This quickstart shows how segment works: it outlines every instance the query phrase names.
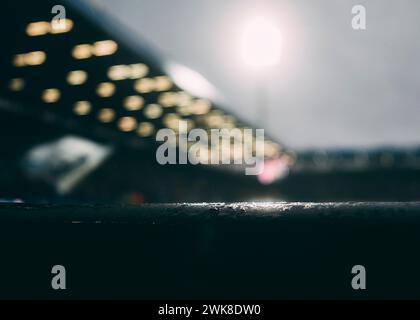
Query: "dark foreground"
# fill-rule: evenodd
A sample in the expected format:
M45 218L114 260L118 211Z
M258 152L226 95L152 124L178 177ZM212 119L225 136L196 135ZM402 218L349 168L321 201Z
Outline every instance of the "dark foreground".
M88 206L52 206L0 205L0 241L1 245L0 282L0 298L77 298L214 299L343 298L420 298L420 203L341 203L330 204L281 203L277 204L232 204L148 205L132 207ZM51 268L55 265L65 265L67 276L67 291L54 291L51 287ZM353 290L351 268L357 264L366 267L367 290Z

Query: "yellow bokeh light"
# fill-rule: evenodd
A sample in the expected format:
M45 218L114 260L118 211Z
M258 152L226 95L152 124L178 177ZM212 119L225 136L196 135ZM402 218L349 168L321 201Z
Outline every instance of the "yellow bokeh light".
M140 96L128 96L124 101L124 108L127 110L132 111L136 111L141 109L144 105L144 98L143 98Z
M191 109L192 113L196 114L197 115L203 115L209 113L209 112L211 108L211 103L207 100L202 99L198 99L192 104Z
M23 54L17 54L16 56L15 54L13 61L13 65L17 67L22 67L26 66L25 55Z
M264 152L266 157L272 158L280 156L281 148L278 144L271 141L265 141L264 146Z
M190 106L178 106L177 108L177 112L183 116L190 116L192 114Z
M87 81L88 75L85 71L81 70L75 70L77 71L72 71L68 73L67 80L68 83L72 85L79 85L83 84Z
M113 121L115 118L115 112L113 109L109 108L104 108L99 111L98 118L101 122L105 123L109 123Z
M109 68L108 72L108 76L110 79L115 81L131 79L139 79L144 77L148 74L149 70L149 69L145 64L139 63L140 64L124 65L116 65Z
M140 93L149 93L153 91L155 87L155 83L153 79L148 78L144 78L144 79L137 80L135 84L135 90L139 92Z
M42 97L43 101L47 103L54 103L61 99L61 94L60 90L53 88L49 89L44 90Z
M163 120L164 125L169 128L174 130L178 130L179 126L179 122L181 119L178 115L170 113L172 114L166 114Z
M177 94L173 92L165 92L167 93L163 93L160 95L158 100L161 105L165 107L172 107L176 105L177 103Z
M24 79L18 78L14 78L16 79L12 79L9 84L9 88L11 91L15 91L15 92L23 90L26 84Z
M47 34L50 32L51 24L45 21L42 21L38 22L28 23L26 30L27 35L32 36L42 36Z
M90 102L86 101L78 101L74 106L74 112L78 115L83 116L88 115L91 111L92 107Z
M58 19L60 20L56 20L51 23L51 27L50 32L53 34L57 34L66 33L72 30L74 25L73 21L69 19Z
M46 35L50 33L53 34L57 34L66 33L72 30L74 25L73 21L69 19L60 19L54 21L50 23L45 21L33 22L28 24L26 28L26 32L28 36L36 37L37 36L42 36Z
M93 47L93 51L96 56L106 56L114 54L118 49L118 45L115 41L111 40L107 40L103 41L99 41L94 43Z
M17 67L34 66L43 64L46 60L46 56L45 52L41 51L34 51L32 52L14 55L13 64Z
M163 113L162 107L160 105L156 104L149 104L144 111L145 118L146 117L150 119L157 119L161 117Z
M104 82L104 83L99 84L96 91L99 97L110 97L115 94L116 89L115 85L112 83L108 82Z
M92 46L88 44L81 44L74 47L72 53L73 57L80 60L82 59L86 59L90 58L93 54Z
M218 110L214 110L207 115L205 116L205 120L208 127L213 128L219 128L223 127L224 121L224 117L222 112Z
M154 134L155 130L155 128L153 124L148 122L142 122L144 123L140 123L137 130L138 135L142 137L148 137Z
M135 118L131 117L122 117L118 122L118 126L121 131L126 132L130 132L135 130L137 126L137 122Z
M27 65L32 66L40 65L44 63L46 59L46 55L45 52L41 51L33 51L35 52L31 52L25 55L25 61Z
M144 77L148 75L149 69L145 64L140 63L138 64L134 64L130 66L130 78L133 79L139 79Z
M110 67L108 71L108 77L112 80L116 81L123 80L127 79L130 75L130 70L129 66L123 65L117 65Z
M192 96L185 92L179 92L176 96L176 105L179 106L186 106L190 105L192 101Z
M173 84L170 78L166 76L160 76L155 78L155 89L158 91L167 91L171 89L173 85Z

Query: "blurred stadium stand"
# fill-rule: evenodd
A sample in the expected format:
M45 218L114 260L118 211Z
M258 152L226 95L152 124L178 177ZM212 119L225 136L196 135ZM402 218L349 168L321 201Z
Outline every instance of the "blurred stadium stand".
M163 168L156 164L154 135L161 128L177 129L180 119L187 121L188 125L209 130L216 128L246 128L251 127L206 97L197 97L181 89L165 71L165 61L149 49L146 44L137 38L133 39L101 11L81 1L69 1L66 5L67 11L66 28L58 31L53 28L51 10L54 4L51 0L28 4L23 13L19 4L8 3L6 13L1 22L7 32L2 53L2 67L4 71L0 77L2 88L0 107L2 114L3 146L9 150L1 159L8 162L5 178L11 181L8 188L1 190L4 197L17 197L32 201L57 200L50 185L60 177L52 178L44 173L44 181L25 179L25 167L29 163L22 160L29 149L69 135L81 136L117 150L105 164L71 193L71 201L124 201L128 199L163 202L174 201L223 200L240 200L266 192L255 179L241 177L236 170L228 171L235 166L226 165L221 168ZM267 139L265 147L266 160L289 157L277 143ZM224 150L220 150L222 157L232 157Z

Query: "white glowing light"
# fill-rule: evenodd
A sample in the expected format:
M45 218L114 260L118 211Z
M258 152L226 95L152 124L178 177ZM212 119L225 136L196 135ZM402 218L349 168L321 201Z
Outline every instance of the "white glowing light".
M267 67L272 67L278 64L282 53L282 35L280 30L274 22L267 19L259 18L251 21L245 26L240 41L241 55L246 65L254 69L259 69Z
M217 91L214 86L210 83L199 73L179 64L172 64L167 65L167 71L177 85L184 90L193 95L200 97L213 99L215 98L217 99L219 95Z

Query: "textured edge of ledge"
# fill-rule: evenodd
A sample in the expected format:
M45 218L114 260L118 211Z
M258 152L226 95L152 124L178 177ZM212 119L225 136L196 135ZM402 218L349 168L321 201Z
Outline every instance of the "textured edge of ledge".
M371 202L362 203L358 202L326 203L281 203L208 203L148 204L135 206L117 205L56 205L0 204L0 222L33 223L93 223L97 224L106 223L156 223L164 221L186 220L202 220L211 221L235 219L241 221L266 219L271 221L276 220L293 221L301 219L306 220L332 220L354 219L381 220L420 220L420 202L395 203Z

